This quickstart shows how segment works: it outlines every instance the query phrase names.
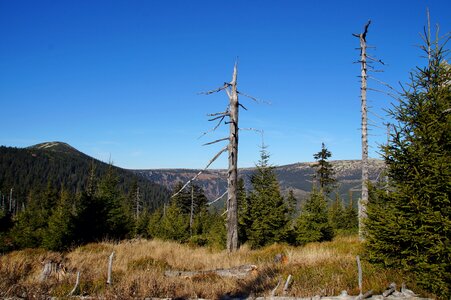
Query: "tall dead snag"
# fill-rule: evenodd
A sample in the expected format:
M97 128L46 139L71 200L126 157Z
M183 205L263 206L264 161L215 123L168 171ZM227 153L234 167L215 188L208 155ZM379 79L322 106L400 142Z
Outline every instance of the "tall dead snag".
M222 123L229 124L230 131L229 137L221 138L203 145L209 145L228 140L229 144L217 153L209 162L205 168L197 173L194 177L184 184L182 188L171 197L174 197L189 185L189 183L197 179L200 174L205 170L224 152L228 151L228 185L227 192L228 196L227 201L227 241L226 245L229 252L237 251L238 247L238 205L237 201L238 171L238 137L239 127L238 123L239 109L241 107L246 110L246 108L238 101L238 93L257 102L261 102L258 99L238 91L237 88L237 62L235 64L231 82L226 83L221 87L201 94L208 95L219 92L224 90L227 94L229 99L229 103L225 111L217 113L209 114L210 117L209 121L218 121L217 125L210 131L204 133L203 135L216 130ZM225 194L208 204L212 204L222 198ZM224 121L227 116L229 121Z
M228 190L227 213L227 240L226 247L229 252L236 251L238 248L238 215L237 211L238 206L237 201L238 171L237 163L238 159L238 123L239 107L237 87L237 64L235 64L232 80L230 84L231 86L231 92L229 95L230 105L229 103L230 115L230 124L229 143L228 150L229 154L228 161Z
M353 36L359 38L360 44L361 81L361 116L362 148L362 193L360 201L358 203L359 234L360 239L363 239L364 228L363 221L367 216L366 212L368 201L368 153L367 116L367 55L366 50L367 46L366 41L366 37L371 20L369 20L364 27L364 32L359 34L353 34Z

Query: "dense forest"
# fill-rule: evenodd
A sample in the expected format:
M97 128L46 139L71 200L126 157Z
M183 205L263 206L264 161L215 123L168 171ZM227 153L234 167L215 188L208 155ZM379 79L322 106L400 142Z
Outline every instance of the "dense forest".
M26 148L16 148L0 146L0 186L1 200L10 199L11 190L16 210L22 209L31 190L38 191L44 191L49 185L58 190L63 189L71 193L76 194L86 189L89 181L89 177L102 178L109 171L109 165L86 155L65 143L57 142L39 144ZM112 166L118 177L118 189L124 193L131 193L130 189L136 184L139 188L142 201L152 210L159 206L168 199L169 191L162 186L138 176L127 170Z
M2 252L29 247L41 247L52 250L65 250L77 245L106 239L117 240L136 237L158 238L220 248L224 248L226 239L224 208L210 205L203 189L195 183L182 189L182 181L175 186L172 198L166 189L119 168L96 161L64 143L46 143L25 149L1 147L2 195L0 210L0 235ZM261 158L250 178L251 187L246 189L242 177L239 182L239 227L241 244L247 243L256 248L278 242L300 245L314 241L331 240L336 232L355 232L357 225L357 212L352 202L347 206L337 194L333 200L329 196L336 187L332 165L326 160L332 155L322 155L325 149L323 144L323 149L314 156L318 163L313 166L315 175L312 179L316 187L299 212L297 206L298 201L292 192L282 195L274 168L269 162L269 155L264 147L261 151Z

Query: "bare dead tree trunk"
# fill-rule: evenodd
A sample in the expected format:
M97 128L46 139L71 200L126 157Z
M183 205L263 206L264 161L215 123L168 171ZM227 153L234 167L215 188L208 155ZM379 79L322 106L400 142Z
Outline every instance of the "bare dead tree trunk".
M190 230L190 234L192 235L193 218L194 208L194 186L192 183L191 188L191 200L190 217L190 224L189 222Z
M362 152L362 193L360 201L358 203L359 234L360 239L364 239L364 220L367 216L366 209L367 211L368 197L368 149L367 120L367 70L366 37L369 26L371 22L370 19L364 27L364 32L359 34L352 34L359 38L361 54L360 60L361 66L361 108Z
M215 127L209 132L215 131L223 122L228 123L230 128L229 136L204 144L205 145L210 145L228 140L229 144L221 150L212 158L204 169L200 171L191 179L183 185L181 189L172 196L173 198L183 190L214 162L223 152L228 151L228 185L227 192L228 196L227 201L227 220L226 224L227 230L227 241L226 246L228 251L231 252L238 250L238 211L237 196L238 174L238 168L237 164L238 158L238 137L239 127L238 123L239 107L246 109L238 100L238 93L253 100L259 102L256 98L245 94L237 90L237 63L235 63L232 79L230 83L225 82L224 85L216 89L202 93L208 95L219 92L223 90L227 93L229 100L228 108L224 111L207 115L212 117L209 121L219 121ZM228 122L223 121L226 117L230 118ZM211 204L222 198L222 196L210 203ZM206 132L202 135L206 135L208 132Z
M238 133L239 129L238 124L238 117L239 107L237 87L237 63L235 63L231 85L230 106L229 104L230 112L230 128L228 152L229 152L228 163L228 187L227 216L227 242L226 246L229 253L238 250L238 227L237 204L237 195L238 173L237 163L238 159Z

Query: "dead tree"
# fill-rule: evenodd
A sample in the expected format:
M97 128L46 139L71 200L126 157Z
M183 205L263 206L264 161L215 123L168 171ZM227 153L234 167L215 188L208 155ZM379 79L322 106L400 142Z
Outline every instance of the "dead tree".
M237 62L235 64L231 82L226 82L221 87L201 94L208 95L219 92L224 90L227 94L229 99L229 104L224 112L209 114L209 121L218 121L217 125L210 131L215 131L222 123L229 124L229 136L204 144L209 145L225 141L229 141L228 145L218 152L209 162L205 168L197 173L194 177L184 184L182 188L171 197L178 195L184 189L209 167L222 153L228 151L228 169L227 178L228 182L227 195L227 221L226 225L227 231L227 241L226 246L228 251L231 252L238 250L238 212L237 197L238 175L238 134L239 130L238 119L240 107L247 110L238 100L238 93L253 100L259 102L256 98L243 93L239 92L237 88ZM214 201L212 203L223 197L222 196ZM228 121L224 120L228 117ZM210 132L205 132L204 135Z
M367 55L366 51L367 47L366 40L366 36L371 22L369 19L364 28L364 32L359 34L352 34L359 39L360 43L361 83L361 128L362 136L361 134L362 146L362 193L360 201L358 203L359 236L363 240L363 222L367 215L366 211L368 202L368 183L369 179L368 172L368 133L367 126L368 122L367 117Z

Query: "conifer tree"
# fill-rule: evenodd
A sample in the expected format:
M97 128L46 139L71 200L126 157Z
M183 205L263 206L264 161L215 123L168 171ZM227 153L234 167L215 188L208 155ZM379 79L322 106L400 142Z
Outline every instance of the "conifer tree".
M350 233L354 232L358 232L359 221L358 218L358 213L357 209L354 205L353 199L351 198L349 202L348 206L346 206L343 213L344 213L344 220L343 225L345 226L341 227L346 230L346 231Z
M238 190L237 194L238 210L238 237L240 245L245 243L248 239L247 233L252 223L251 208L250 200L246 193L244 179L240 178L238 181Z
M247 232L247 236L252 247L259 247L277 242L287 241L288 237L288 210L285 202L280 192L279 184L273 166L269 165L269 156L264 145L260 151L261 156L255 172L251 177L252 190L249 196L250 214L252 222L250 227Z
M296 213L297 204L297 200L294 194L293 190L290 189L288 193L286 203L287 201L288 214L291 219L295 217Z
M46 198L45 193L34 190L29 193L27 199L27 206L25 210L16 215L13 228L12 227L10 236L13 238L13 243L16 248L33 248L40 247L47 227L47 222L50 214L50 210L44 209L43 204Z
M397 266L415 274L417 282L444 299L451 296L450 284L451 280L451 201L451 67L446 61L447 48L437 40L432 42L428 32L425 37L426 45L422 47L428 58L427 65L416 69L411 75L411 82L403 92L398 104L391 109L389 113L397 122L388 144L383 147L385 161L388 169L389 188L372 190L368 212L368 219L366 223L366 249L371 260L389 266Z
M106 233L107 237L117 239L125 238L130 232L132 228L132 215L131 208L128 204L124 196L118 191L118 178L111 166L106 175L100 180L95 197L97 197L105 204L106 212Z
M159 238L162 236L161 231L161 223L163 216L163 208L160 208L156 210L150 215L147 227L147 236L151 238Z
M179 207L184 214L190 214L191 210L192 194L193 191L194 205L194 215L200 212L205 207L208 202L208 200L203 190L200 186L193 184L189 185L189 186L182 190L183 184L184 183L178 182L173 190L179 193L172 198L173 203Z
M312 166L316 169L316 173L314 176L314 178L317 182L321 191L328 195L332 190L336 181L334 177L335 173L332 164L327 160L333 155L326 147L323 142L321 150L313 155L314 159L318 162Z
M173 202L166 210L165 215L161 219L160 227L161 227L158 231L158 237L169 240L173 240L181 242L184 242L188 240L190 234L189 229L189 219L188 215L182 213L182 209Z
M45 232L42 244L45 248L50 250L59 251L67 249L73 245L75 239L74 224L74 209L72 196L64 189L60 193L60 198L48 221L48 227Z
M314 189L305 203L297 220L296 225L296 244L303 245L310 242L315 242L330 241L334 236L334 231L329 222L327 208L327 204L324 194Z
M330 206L328 210L329 219L330 223L334 229L335 230L337 230L345 228L346 226L345 210L343 206L342 200L341 200L339 195L337 193L335 201Z

